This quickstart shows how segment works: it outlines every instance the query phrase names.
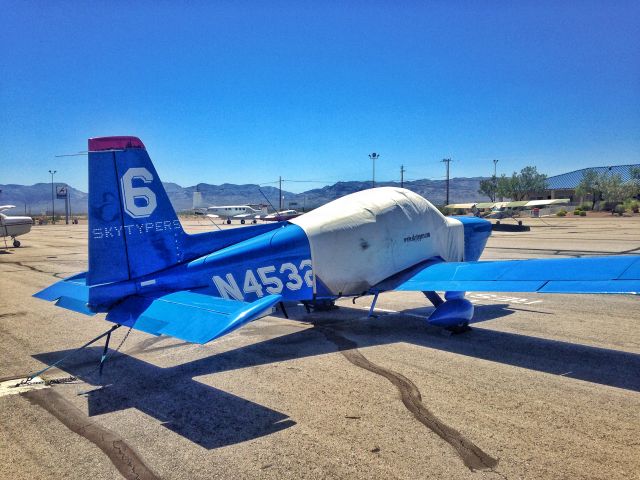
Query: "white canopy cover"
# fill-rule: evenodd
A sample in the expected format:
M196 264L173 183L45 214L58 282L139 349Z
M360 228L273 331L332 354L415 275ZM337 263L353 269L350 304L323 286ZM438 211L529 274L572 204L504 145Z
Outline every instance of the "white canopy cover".
M462 261L464 250L464 232L462 222L443 216L429 201L417 194L406 189L391 187L380 187L354 193L338 199L290 221L303 229L309 239L314 273L334 295L355 295L366 292L370 287L398 272L434 256L439 256L448 261Z

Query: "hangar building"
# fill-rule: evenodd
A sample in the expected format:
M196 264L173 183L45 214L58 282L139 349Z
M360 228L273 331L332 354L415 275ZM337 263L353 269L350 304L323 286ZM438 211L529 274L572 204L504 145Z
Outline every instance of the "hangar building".
M623 182L631 180L631 168L640 168L640 164L631 164L629 165L606 166L585 168L554 176L547 177L547 189L543 192L536 195L531 195L531 199L547 199L570 198L572 202L579 200L575 198L575 190L587 170L594 170L600 173L606 172L612 175L620 175Z

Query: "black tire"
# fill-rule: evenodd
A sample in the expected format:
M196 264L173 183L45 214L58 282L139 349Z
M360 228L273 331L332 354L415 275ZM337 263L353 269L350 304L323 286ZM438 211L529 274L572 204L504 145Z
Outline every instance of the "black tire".
M245 224L245 220L243 218L240 222L241 224Z
M455 335L464 333L470 331L471 329L468 322L462 322L460 324L446 328L448 331Z
M14 238L13 245L16 248L20 247L21 243L19 240L15 239Z
M231 224L231 220L229 219L227 219L226 224L229 224L227 225Z

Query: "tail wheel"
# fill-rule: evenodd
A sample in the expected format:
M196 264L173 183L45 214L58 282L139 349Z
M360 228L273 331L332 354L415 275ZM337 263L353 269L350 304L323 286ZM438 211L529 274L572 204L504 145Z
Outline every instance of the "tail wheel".
M15 239L13 241L13 246L16 248L20 247L21 243L19 240Z

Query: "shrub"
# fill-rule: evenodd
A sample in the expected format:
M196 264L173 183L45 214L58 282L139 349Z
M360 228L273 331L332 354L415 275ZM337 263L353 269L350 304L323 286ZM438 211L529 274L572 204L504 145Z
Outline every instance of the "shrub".
M567 211L563 209L559 211L555 214L558 215L556 216L563 217L567 215Z
M587 212L583 210L581 211L580 212L580 216L586 216L587 214Z
M578 207L572 212L574 213L572 214L577 216L581 214L582 210Z
M622 216L625 211L625 209L623 205L619 204L615 206L613 210L613 213L617 214L618 216Z
M623 204L624 209L630 211L634 213L638 213L640 209L640 202L637 200L631 199L627 199Z
M593 208L592 207L591 203L587 202L583 202L578 208L581 210L585 211L589 211Z

